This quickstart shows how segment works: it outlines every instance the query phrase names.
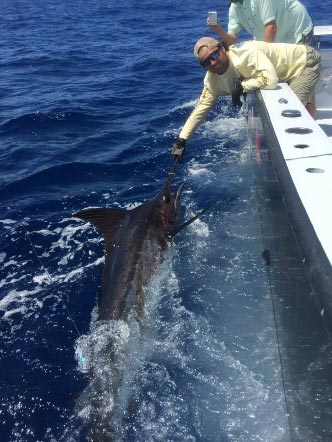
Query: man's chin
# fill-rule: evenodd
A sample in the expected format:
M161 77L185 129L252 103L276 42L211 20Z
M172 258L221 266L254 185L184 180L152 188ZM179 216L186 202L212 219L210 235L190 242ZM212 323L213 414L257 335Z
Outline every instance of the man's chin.
M218 75L223 75L226 71L223 66L218 67L220 66L216 67L212 70L211 68L210 71Z

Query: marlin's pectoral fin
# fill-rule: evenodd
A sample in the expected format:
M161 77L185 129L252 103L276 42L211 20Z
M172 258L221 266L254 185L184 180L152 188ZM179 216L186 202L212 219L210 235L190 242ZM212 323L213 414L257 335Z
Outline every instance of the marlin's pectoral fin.
M96 208L92 209L88 209L77 212L72 215L89 222L94 225L97 229L101 231L105 238L109 238L119 227L121 225L122 221L128 212L126 209L116 208Z
M213 205L212 203L211 205L210 205L202 210L194 216L180 226L174 233L174 235L192 223L202 215L210 209Z

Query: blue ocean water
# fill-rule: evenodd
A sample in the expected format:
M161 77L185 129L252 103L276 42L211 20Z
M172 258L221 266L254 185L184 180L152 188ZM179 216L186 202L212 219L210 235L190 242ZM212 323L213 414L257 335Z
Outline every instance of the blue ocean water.
M284 392L288 361L283 359L265 266L259 252L263 249L257 192L246 131L245 113L232 109L229 98L221 99L188 145L185 161L177 169L174 188L184 181L183 216L186 220L212 202L213 208L175 239L149 287L146 312L151 324L142 341L136 338L134 325L120 324L99 328L92 319L103 266L103 242L96 231L71 215L76 211L90 206L131 208L147 200L159 190L171 166L170 147L201 92L203 74L193 58L192 46L199 37L209 33L204 21L208 10L215 9L226 18L227 2L187 2L151 0L116 2L112 0L76 1L2 0L2 23L0 88L3 104L0 111L0 195L1 199L0 366L0 432L2 441L35 441L86 440L92 405L87 366L97 367L106 386L110 375L105 347L109 336L117 334L127 361L119 408L132 410L119 427L117 440L162 441L269 441L306 440L295 422L302 422L300 417L289 418L292 396ZM325 395L330 385L312 386L332 359L322 346L315 363L308 358L304 378L297 378L306 412L301 415L312 432L309 440L329 440ZM312 0L304 3L311 8L317 25L332 23L331 1L317 5ZM105 414L113 400L106 387L98 412Z

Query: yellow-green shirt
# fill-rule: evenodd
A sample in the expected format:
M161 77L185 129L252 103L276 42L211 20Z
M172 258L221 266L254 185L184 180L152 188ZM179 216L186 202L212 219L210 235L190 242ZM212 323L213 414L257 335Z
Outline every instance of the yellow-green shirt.
M290 82L301 74L306 64L307 50L305 45L301 45L278 43L267 43L259 41L249 41L231 46L228 51L229 59L229 66L227 70L222 76L208 71L205 76L203 91L195 108L187 120L179 136L184 139L189 139L197 128L204 120L209 111L216 101L219 96L231 95L237 80L241 81L243 88L245 92L261 89L273 89L277 86L278 82Z

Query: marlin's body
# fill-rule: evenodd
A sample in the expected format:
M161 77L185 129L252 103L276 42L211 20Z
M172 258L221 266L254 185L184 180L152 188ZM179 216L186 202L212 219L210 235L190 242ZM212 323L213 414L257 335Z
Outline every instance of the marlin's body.
M98 314L101 333L94 342L91 352L94 356L89 366L90 374L90 383L82 393L77 403L79 411L78 415L85 414L84 426L88 427L88 441L116 441L116 435L123 416L123 404L118 406L119 389L122 384L125 368L123 356L117 342L116 331L107 342L107 330L115 326L115 330L120 330L130 311L134 312L140 325L143 315L145 288L154 269L160 260L162 253L167 246L169 236L177 231L180 213L180 201L181 187L173 198L171 192L172 174L170 174L163 188L155 198L131 210L115 208L103 209L89 209L76 213L75 216L90 222L101 231L105 240L105 261L104 272L98 300Z
M163 188L154 199L130 210L116 208L102 209L90 209L79 212L74 215L95 225L103 234L105 241L105 262L103 278L98 300L99 320L109 320L126 319L128 313L134 305L139 320L141 318L144 299L144 288L161 256L161 252L166 248L168 238L178 227L180 212L180 199L181 187L173 199L171 192L172 175L170 175Z

